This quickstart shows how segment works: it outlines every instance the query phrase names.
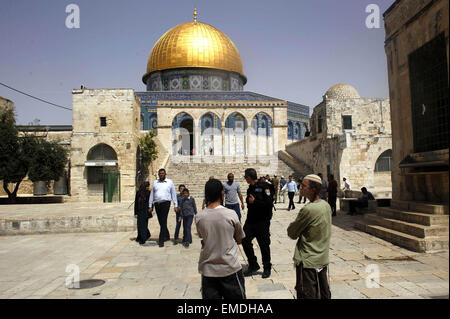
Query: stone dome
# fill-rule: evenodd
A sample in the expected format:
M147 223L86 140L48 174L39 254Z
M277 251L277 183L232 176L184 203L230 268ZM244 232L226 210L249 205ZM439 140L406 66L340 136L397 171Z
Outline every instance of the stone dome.
M337 84L328 89L325 94L326 98L331 99L345 99L360 98L360 96L357 90L352 86L347 84L344 84L340 83L342 84Z
M232 41L222 32L216 28L208 24L195 21L183 23L174 27L165 33L156 43L151 51L147 66L147 72L143 78L145 84L147 78L152 72L172 69L187 68L200 68L215 69L234 72L240 74L246 83L246 78L243 73L243 65L238 50Z

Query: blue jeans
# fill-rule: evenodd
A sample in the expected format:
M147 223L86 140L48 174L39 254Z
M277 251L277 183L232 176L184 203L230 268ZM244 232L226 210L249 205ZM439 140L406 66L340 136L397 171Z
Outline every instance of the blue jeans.
M225 206L226 208L234 210L238 216L240 222L241 218L240 206L239 203L235 204L226 204Z
M176 215L176 225L174 237L174 240L177 240L179 236L179 233L181 225L181 220L179 223L178 219L181 217L181 213L179 212L177 212Z
M190 215L192 216L183 216L183 242L192 243L191 224L192 226L193 218L195 216Z

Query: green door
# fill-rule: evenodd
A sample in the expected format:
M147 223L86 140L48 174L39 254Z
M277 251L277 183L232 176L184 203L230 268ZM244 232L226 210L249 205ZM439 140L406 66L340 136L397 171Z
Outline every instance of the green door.
M103 176L103 201L106 202L120 202L120 174L119 172L115 170L110 170L112 171L105 170Z

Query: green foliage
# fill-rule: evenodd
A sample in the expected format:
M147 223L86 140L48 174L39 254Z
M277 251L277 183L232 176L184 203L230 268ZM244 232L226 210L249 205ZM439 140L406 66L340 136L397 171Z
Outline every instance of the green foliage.
M0 179L7 183L16 183L21 181L26 176L28 169L28 162L25 156L23 146L24 142L18 136L18 132L15 126L14 111L10 109L0 111Z
M54 141L47 141L43 139L38 139L33 148L31 157L33 160L30 165L28 175L30 180L34 182L39 181L43 181L58 180L63 175L65 167L67 163L67 153L66 149Z
M28 175L31 181L42 181L57 180L63 174L67 161L67 150L55 142L51 142L47 141L41 137L37 137L33 135L26 135L19 137L18 131L15 125L14 114L13 110L7 109L0 112L0 180L3 180L3 187L11 200L15 200L18 188L22 180ZM16 183L14 191L10 192L7 187L8 183Z
M140 139L139 143L141 154L141 160L144 165L148 165L153 160L157 159L158 155L157 146L155 141L154 138L156 136L153 130L150 130L147 134Z

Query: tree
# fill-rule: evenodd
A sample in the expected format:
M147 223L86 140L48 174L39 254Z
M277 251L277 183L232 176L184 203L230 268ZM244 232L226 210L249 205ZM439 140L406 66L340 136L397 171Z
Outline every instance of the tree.
M28 175L30 180L34 182L39 181L43 181L58 180L63 175L65 167L67 163L67 150L60 145L55 141L47 141L41 138L36 141L33 150L32 161L29 166L29 170Z
M8 195L10 200L15 199L20 183L26 175L28 170L28 163L24 157L22 143L18 137L18 132L15 126L14 113L13 109L7 109L0 112L0 137L1 135L0 144L0 180L3 180L3 188ZM16 183L16 184L12 193L8 188L8 183Z
M32 181L41 180L54 180L59 178L62 174L67 161L67 151L55 142L48 142L41 137L37 137L33 135L26 135L19 137L18 131L15 126L14 113L13 109L7 109L0 112L0 178L3 182L3 188L8 195L9 200L15 203L17 196L17 192L23 179L29 174ZM8 183L15 183L13 191L8 190Z
M156 135L152 129L147 134L140 138L139 142L140 154L141 158L139 159L140 167L138 173L137 184L140 184L144 180L145 180L148 175L148 167L154 160L158 158L158 152L156 143L154 139Z
M157 146L155 140L154 142L154 137L156 136L153 130L150 130L147 134L140 139L139 144L141 151L141 158L143 165L147 165L152 161L156 159L157 159L158 155Z

